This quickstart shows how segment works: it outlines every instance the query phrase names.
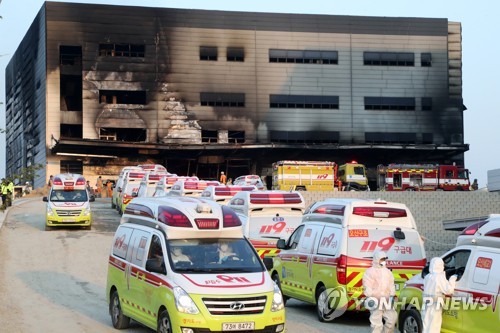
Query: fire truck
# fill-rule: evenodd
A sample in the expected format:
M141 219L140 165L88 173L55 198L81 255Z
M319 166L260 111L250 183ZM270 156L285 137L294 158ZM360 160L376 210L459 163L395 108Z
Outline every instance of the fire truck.
M272 182L272 190L280 190L313 191L330 191L337 190L339 187L337 176L337 163L329 161L281 161L273 163Z
M377 169L378 177L378 190L393 191L470 191L469 170L455 165L409 164L390 164L388 165L379 165Z

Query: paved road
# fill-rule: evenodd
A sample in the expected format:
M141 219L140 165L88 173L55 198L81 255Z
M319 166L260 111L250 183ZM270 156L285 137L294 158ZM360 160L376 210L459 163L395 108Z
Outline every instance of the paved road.
M93 206L95 220L91 231L78 229L57 229L50 231L44 231L44 214L45 206L40 197L17 202L10 210L0 232L0 301L0 331L28 333L37 332L90 332L116 332L111 323L107 308L105 293L107 262L112 237L119 222L119 215L111 209L109 199L97 199ZM301 302L293 300L287 303L287 319L288 333L303 333L365 333L370 332L367 314L349 314L338 319L333 323L319 323L316 318L314 307ZM125 332L152 332L137 323Z

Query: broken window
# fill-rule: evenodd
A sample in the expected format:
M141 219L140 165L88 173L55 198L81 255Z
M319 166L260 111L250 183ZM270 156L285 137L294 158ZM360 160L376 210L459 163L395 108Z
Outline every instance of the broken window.
M82 125L62 124L60 126L60 137L63 138L83 138Z
M71 46L61 45L60 48L60 65L67 66L81 66L82 56L82 50L81 46Z
M99 56L124 57L145 57L145 45L138 44L116 43L103 43L99 45Z
M138 128L99 128L99 137L101 140L118 141L138 142L142 142L146 141L147 137L147 133L146 129Z
M116 90L99 90L99 99L101 103L112 104L140 104L144 105L147 104L147 95L146 91Z
M83 163L82 161L70 160L61 160L60 163L60 173L66 173L83 174Z
M60 74L60 111L83 111L82 102L82 75L70 75Z
M245 93L215 93L201 92L200 95L200 104L203 106L231 107L245 107Z

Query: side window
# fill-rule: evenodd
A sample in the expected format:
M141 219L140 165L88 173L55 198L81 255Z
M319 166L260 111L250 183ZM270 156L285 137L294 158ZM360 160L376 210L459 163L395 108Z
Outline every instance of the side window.
M466 268L470 255L470 250L459 250L461 251L454 252L450 254L443 258L445 266L445 271L447 279L448 278L455 274L458 275L458 281L461 278Z
M302 233L304 228L304 226L299 226L290 237L287 243L287 247L290 249L294 249L296 248L298 244Z
M157 235L153 235L148 253L148 260L150 259L154 259L158 261L159 263L164 265L164 258L163 254L161 241L159 237Z
M310 253L312 252L312 248L316 239L317 229L312 226L305 228L305 230L303 236L300 241L299 244L298 250L301 252L306 253Z
M134 232L132 235L132 241L133 247L130 255L129 261L133 264L141 267L145 267L146 247L149 239L150 233L140 230L134 230Z

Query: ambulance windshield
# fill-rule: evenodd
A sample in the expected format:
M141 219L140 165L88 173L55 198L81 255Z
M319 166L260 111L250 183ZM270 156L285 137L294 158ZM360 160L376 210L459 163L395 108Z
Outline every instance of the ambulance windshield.
M52 202L84 202L88 201L87 190L53 190L51 191L50 200Z
M254 272L260 272L264 270L263 266L260 259L248 241L244 239L214 239L193 239L171 240L168 241L169 254L171 265L174 271L179 272L203 273L212 272L225 272L229 273Z

